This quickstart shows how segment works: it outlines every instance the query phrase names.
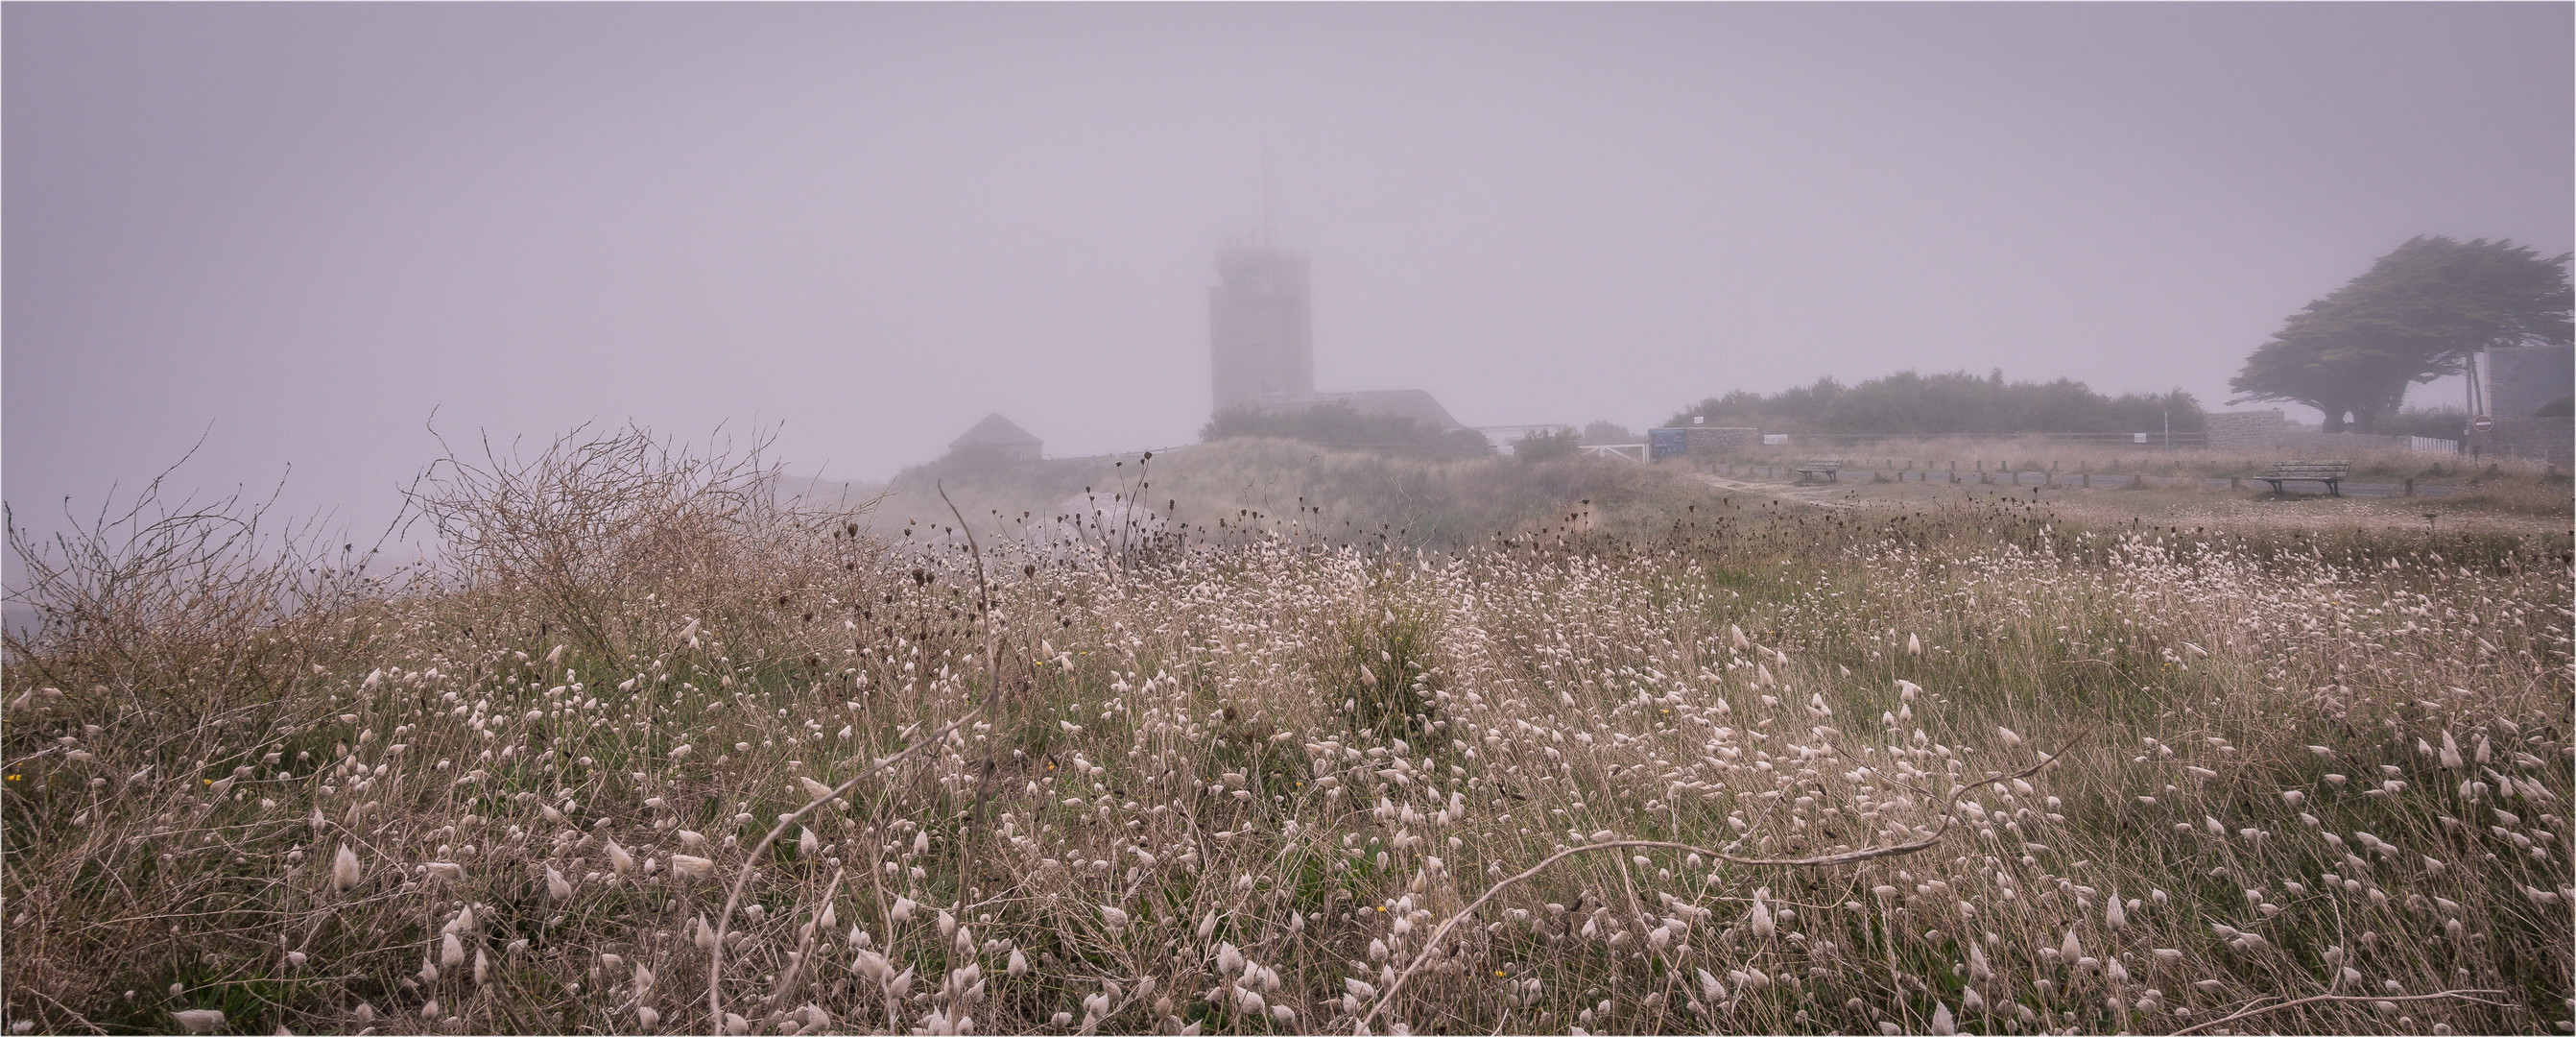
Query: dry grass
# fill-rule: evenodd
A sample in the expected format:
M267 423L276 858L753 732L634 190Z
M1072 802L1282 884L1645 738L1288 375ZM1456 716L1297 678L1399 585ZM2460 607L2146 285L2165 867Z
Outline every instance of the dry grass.
M2565 537L2085 528L2017 498L1836 511L1691 503L1623 530L1582 509L1432 555L1266 513L1146 558L1043 559L985 540L986 589L953 543L913 548L850 535L847 518L729 506L744 468L609 437L544 456L618 458L615 500L585 501L581 464L485 462L443 498L451 529L527 528L493 511L640 516L555 525L559 555L462 551L432 579L265 616L245 658L184 630L132 623L114 645L49 632L8 645L6 975L8 1018L48 1030L171 1030L178 1011L220 1010L228 1030L507 1031L1299 1032L1394 1026L1427 1031L2172 1032L2267 1008L2243 1025L2307 1032L2564 1032L2570 1017L2570 601ZM1752 866L1616 841L1671 843L1757 859L1927 842L1919 852L1828 867ZM795 822L768 852L750 855L783 814L960 717L967 721ZM706 1016L708 947L733 877L747 869L743 907L726 922L725 1021ZM1427 949L1428 935L1511 875L1559 853L1562 861L1504 889ZM555 471L564 502L495 490ZM630 560L626 566L510 563L555 556ZM2042 772L2037 750L2091 735Z

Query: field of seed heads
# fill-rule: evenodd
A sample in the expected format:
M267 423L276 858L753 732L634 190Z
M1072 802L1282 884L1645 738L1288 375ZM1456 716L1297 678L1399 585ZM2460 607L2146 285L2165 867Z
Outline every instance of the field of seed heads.
M1274 528L1130 559L907 554L831 534L852 563L776 576L751 565L617 603L624 638L572 637L544 598L495 590L394 593L281 627L260 645L157 656L24 649L6 672L6 1008L10 1032L1436 1033L2568 1032L2571 1028L2571 597L2562 543L2070 527L2034 505L1961 502L1906 511L1698 510L1653 540L1586 539L1575 523L1444 554L1329 545ZM1915 842L1925 849L1838 865L1737 864ZM836 798L831 788L922 741Z

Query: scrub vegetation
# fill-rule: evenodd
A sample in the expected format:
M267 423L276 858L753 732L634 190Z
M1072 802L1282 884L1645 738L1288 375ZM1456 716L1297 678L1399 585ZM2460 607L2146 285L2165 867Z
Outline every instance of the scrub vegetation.
M1668 424L1757 427L1769 432L1913 436L1946 434L2119 433L2146 431L2200 432L2204 425L2202 408L2190 394L2177 390L2164 395L2128 394L2110 397L2064 377L2047 383L2006 382L1999 368L1982 379L1966 372L1926 374L1906 371L1846 386L1830 378L1768 396L1744 390L1709 398L1676 414Z
M442 461L420 492L448 545L435 563L372 573L355 547L215 536L255 508L148 510L52 546L18 541L42 625L10 635L5 676L6 1008L12 1031L649 1032L2567 1032L2570 1024L2570 598L2567 536L2081 525L2019 496L1830 509L1700 491L1665 469L1568 458L1635 483L1620 522L1577 500L1433 545L1351 534L1307 511L1191 510L1138 552L1040 555L1008 536L879 537L861 515L776 504L754 459L694 456L634 431L573 437L541 457ZM1158 458L1114 493L1170 499ZM1287 444L1249 442L1230 455L1249 473ZM1492 471L1534 479L1556 466L1503 459Z

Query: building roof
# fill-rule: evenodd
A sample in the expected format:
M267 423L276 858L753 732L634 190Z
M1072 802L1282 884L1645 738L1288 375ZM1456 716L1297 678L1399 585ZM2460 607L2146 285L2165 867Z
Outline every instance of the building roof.
M1041 445L1041 440L997 413L992 413L949 444L952 449L973 446Z

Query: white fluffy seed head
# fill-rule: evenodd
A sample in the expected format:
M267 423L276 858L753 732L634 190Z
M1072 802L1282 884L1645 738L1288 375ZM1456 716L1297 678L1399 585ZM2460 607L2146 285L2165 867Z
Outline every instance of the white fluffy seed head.
M345 892L357 886L361 879L361 868L357 857L347 844L342 843L335 855L332 870L332 880L336 890Z

